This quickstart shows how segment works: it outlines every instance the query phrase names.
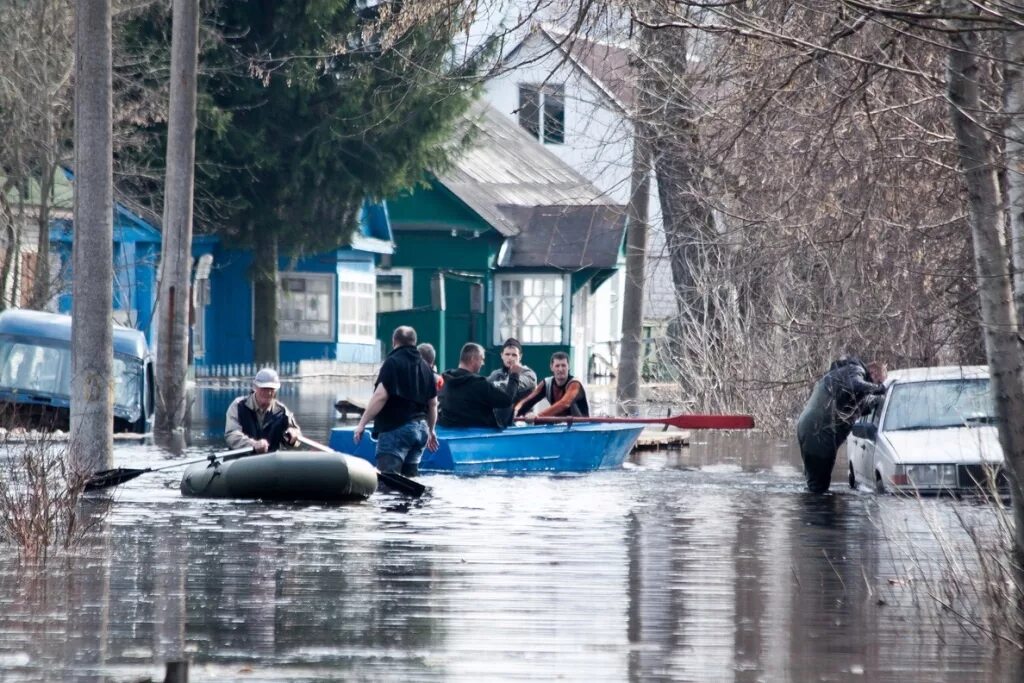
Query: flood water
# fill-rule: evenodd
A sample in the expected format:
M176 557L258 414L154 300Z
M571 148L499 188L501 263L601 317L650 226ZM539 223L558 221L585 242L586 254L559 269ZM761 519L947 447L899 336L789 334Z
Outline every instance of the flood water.
M833 495L815 496L802 492L798 455L790 447L760 438L724 439L708 433L684 451L640 454L622 470L570 476L484 477L423 476L432 493L418 501L378 493L364 503L335 507L281 505L181 498L178 469L147 474L121 486L112 500L89 503L106 514L78 551L39 570L20 570L11 548L0 559L0 681L161 681L165 661L188 658L191 681L493 681L1018 681L1018 649L1007 643L997 647L979 628L941 608L935 598L956 572L942 560L967 542L961 519L986 521L994 515L988 506L946 499L918 501L849 490L838 463ZM204 390L198 398L196 424L198 443L177 456L150 445L118 444L115 463L138 468L202 457L218 447L224 409L238 390ZM335 422L334 398L360 395L358 387L285 389L282 398L299 413L308 436L324 441ZM954 563L968 575L979 575L966 552ZM971 611L969 598L956 610Z

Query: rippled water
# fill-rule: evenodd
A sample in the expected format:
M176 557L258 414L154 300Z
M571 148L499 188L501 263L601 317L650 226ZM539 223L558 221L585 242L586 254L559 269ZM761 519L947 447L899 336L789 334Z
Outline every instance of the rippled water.
M963 543L957 515L986 520L990 508L948 500L915 501L851 491L842 485L827 497L804 494L793 449L757 439L727 440L709 434L687 451L640 455L624 469L579 476L479 477L424 476L432 494L416 502L386 494L343 507L294 506L181 498L177 490L180 470L150 473L120 487L112 501L90 503L107 514L76 555L40 571L20 571L8 550L0 564L0 680L160 680L164 661L188 657L192 681L462 680L701 681L920 681L1017 680L1013 647L996 648L975 629L941 611L912 578L931 567L941 581L940 549L933 528L948 542ZM300 412L309 435L324 439L334 418L330 391L285 397ZM206 391L198 431L218 432L230 391ZM158 466L171 456L155 446L118 446L117 464ZM214 445L188 448L184 458L203 457Z

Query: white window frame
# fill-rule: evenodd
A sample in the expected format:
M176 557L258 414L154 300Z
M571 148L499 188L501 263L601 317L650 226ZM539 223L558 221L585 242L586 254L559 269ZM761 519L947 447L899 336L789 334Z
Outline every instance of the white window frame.
M362 271L344 269L339 272L338 301L337 306L338 326L338 342L366 344L377 344L376 333L377 326L376 295L376 270ZM357 318L346 318L344 309L346 301L353 298L368 300L370 307L368 321L362 321ZM344 291L345 283L362 284L370 284L369 291L354 296ZM343 331L343 325L350 323L369 325L369 334L347 333Z
M334 274L297 271L287 271L278 273L278 335L280 341L334 342L336 330L337 292ZM327 332L323 334L304 333L298 332L292 322L284 317L282 309L287 296L282 285L285 279L301 279L307 281L317 281L326 283L327 301L326 309L328 317L317 322L327 322Z
M564 84L547 83L543 84L519 83L518 90L519 124L532 136L544 145L566 145L567 131L566 89ZM534 130L523 125L525 103L523 94L528 91L536 95L537 117L532 123ZM553 131L546 125L550 109L552 113L557 110L561 110L561 140L554 139Z
M412 268L378 268L376 272L377 277L382 275L393 276L400 276L401 280L400 307L392 310L405 310L413 308L413 278L414 274ZM376 283L376 291L377 313L387 312L380 307L380 291L379 282Z
M571 321L571 282L569 274L547 273L505 273L495 275L494 281L493 318L493 344L497 346L510 336L515 337L524 345L561 345L568 344ZM560 339L553 341L531 341L523 338L517 334L518 329L502 329L503 310L502 293L502 283L506 281L521 281L529 280L558 280L562 281L561 322Z

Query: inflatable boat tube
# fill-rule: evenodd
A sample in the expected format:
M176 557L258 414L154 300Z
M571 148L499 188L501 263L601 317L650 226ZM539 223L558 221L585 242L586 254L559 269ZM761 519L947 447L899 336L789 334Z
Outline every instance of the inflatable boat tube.
M245 457L224 462L201 463L192 466L184 472L180 487L182 495L193 497L251 499L278 501L344 502L365 499L377 489L376 469L365 460L338 453L286 451Z

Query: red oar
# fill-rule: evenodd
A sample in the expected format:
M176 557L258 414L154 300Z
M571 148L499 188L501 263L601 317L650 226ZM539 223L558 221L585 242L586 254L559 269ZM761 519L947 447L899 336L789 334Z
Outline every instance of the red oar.
M712 414L708 415L692 414L682 414L663 418L645 417L541 417L532 418L535 423L624 423L668 425L683 429L749 429L755 427L753 417L748 415L728 415Z

